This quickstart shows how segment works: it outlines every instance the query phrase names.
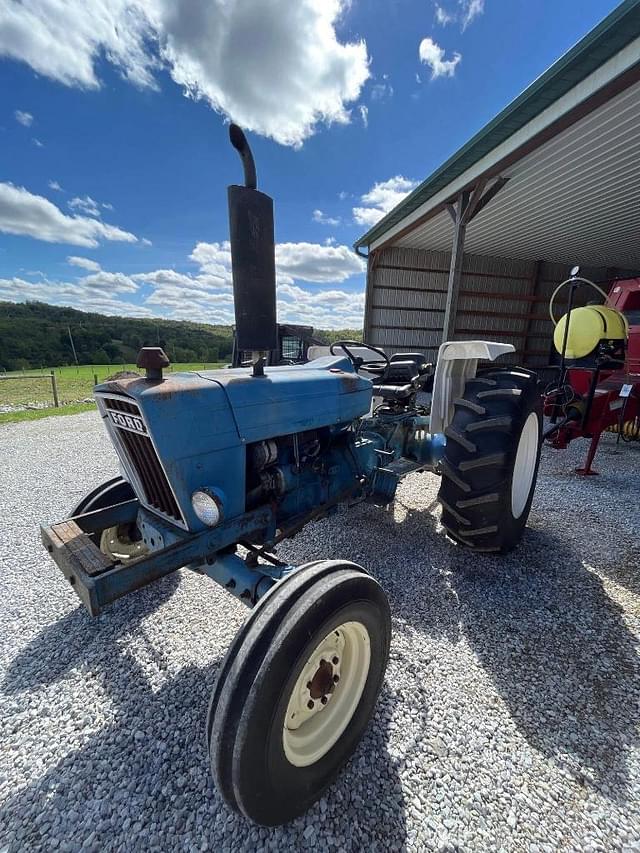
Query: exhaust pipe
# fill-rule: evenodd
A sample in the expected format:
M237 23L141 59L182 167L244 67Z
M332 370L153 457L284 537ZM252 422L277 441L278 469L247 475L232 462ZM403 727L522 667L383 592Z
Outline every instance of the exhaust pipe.
M251 351L256 360L277 347L276 289L273 198L257 190L257 183L254 159L243 131L236 124L231 124L229 129L230 141L241 157L244 173L244 186L234 185L228 186L228 200L236 337L237 351Z

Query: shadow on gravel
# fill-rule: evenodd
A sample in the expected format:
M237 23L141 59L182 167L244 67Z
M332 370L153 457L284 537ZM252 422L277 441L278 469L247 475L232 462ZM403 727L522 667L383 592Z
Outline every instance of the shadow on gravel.
M127 609L115 607L94 621L80 609L41 632L13 662L2 686L6 693L18 694L57 682L71 667L83 667L100 676L112 702L105 726L38 779L3 803L0 814L2 844L10 851L53 850L52 839L59 839L59 851L90 850L254 850L262 845L281 850L314 846L333 839L336 847L384 851L405 849L406 834L403 796L396 763L386 751L394 698L384 689L374 719L350 764L320 802L309 812L283 828L258 828L225 806L210 778L204 728L209 696L220 659L205 667L187 666L175 675L166 674L161 648L153 650L140 627L141 620L171 595L179 582L178 574L159 582L129 601ZM144 654L153 653L162 676L159 685L152 686L139 663L127 649L128 637L145 643ZM78 695L72 712L82 712L82 698ZM313 824L314 840L304 833Z
M460 566L455 550L450 559L452 584L458 596L461 629L507 705L513 720L531 746L563 767L581 784L593 787L613 801L625 803L628 791L627 755L638 742L636 728L640 681L637 639L624 622L622 608L609 598L598 575L586 569L578 555L560 540L546 532L529 530L521 548L498 565L480 558L474 572ZM509 571L515 559L520 571Z
M601 577L586 568L579 554L551 532L528 528L518 549L498 559L454 547L443 535L430 509L408 510L401 517L362 506L351 518L358 525L377 528L374 562L364 566L380 580L389 597L397 631L404 621L418 631L454 644L466 638L506 704L516 726L532 747L561 766L580 784L593 787L613 801L624 804L630 787L626 758L640 742L636 732L637 710L640 699L640 665L637 636L626 625L622 608L606 594ZM348 529L331 542L331 553L358 561L353 544L353 529Z

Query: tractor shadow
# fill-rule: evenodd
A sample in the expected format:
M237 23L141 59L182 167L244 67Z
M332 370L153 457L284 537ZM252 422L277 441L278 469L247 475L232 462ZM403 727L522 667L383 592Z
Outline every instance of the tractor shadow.
M637 637L626 626L623 608L607 595L601 577L587 568L581 558L561 540L548 532L529 530L521 550L508 558L506 575L480 563L474 571L465 570L455 557L451 557L452 581L460 603L461 630L508 707L512 720L531 747L551 759L583 787L592 787L611 800L624 805L630 784L626 760L638 743L636 724L640 689L640 672ZM509 571L508 562L516 560L520 568Z
M518 549L498 559L457 548L445 538L432 507L407 511L401 521L389 514L376 516L373 508L362 508L358 526L377 524L382 534L376 539L375 563L365 566L380 580L389 596L396 630L413 630L455 644L463 640L470 645L507 707L514 724L531 747L563 768L579 785L593 788L614 802L625 804L629 789L628 756L639 743L636 727L640 688L640 663L637 637L627 626L623 609L606 593L602 579L563 538L547 530L527 529ZM357 560L358 535L353 527L336 543L343 557ZM595 567L610 576L598 560Z
M153 637L143 636L142 620L171 596L179 583L178 573L127 599L127 608L115 606L94 621L80 608L39 633L14 659L1 686L3 692L22 700L61 681L76 667L91 673L109 696L109 708L104 715L104 725L40 777L14 793L0 808L0 824L8 852L50 850L51 837L66 840L61 849L97 851L132 849L159 850L192 849L220 850L232 837L234 850L254 850L261 845L283 849L299 849L308 844L303 832L312 822L346 849L372 849L384 839L384 850L404 850L406 835L403 796L396 761L387 753L388 731L394 702L384 690L374 719L347 768L312 810L284 827L269 829L255 826L228 808L217 792L210 776L204 725L211 690L222 657L203 667L189 665L172 675L160 649L153 649ZM148 674L127 646L132 639L162 677L151 685ZM79 694L66 711L72 716L97 713L94 694L85 710Z

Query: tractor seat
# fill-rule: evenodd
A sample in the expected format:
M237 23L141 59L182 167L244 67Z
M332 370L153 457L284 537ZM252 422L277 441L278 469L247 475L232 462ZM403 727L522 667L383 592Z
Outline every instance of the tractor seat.
M386 400L401 400L410 397L416 390L415 382L419 378L424 360L424 356L419 353L399 353L391 356L390 363L378 380L373 382L374 395L381 397Z

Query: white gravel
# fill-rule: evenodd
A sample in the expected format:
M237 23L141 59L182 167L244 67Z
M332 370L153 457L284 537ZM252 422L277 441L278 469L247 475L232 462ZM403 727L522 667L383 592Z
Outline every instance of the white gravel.
M587 449L584 441L565 453L546 451L527 538L516 553L500 560L475 556L449 545L438 526L437 477L415 474L403 484L393 512L361 506L310 526L283 550L296 563L319 557L344 557L361 563L385 584L395 617L392 656L376 719L348 768L322 802L292 824L272 831L252 826L224 807L209 778L203 731L208 696L221 657L247 611L208 580L184 571L121 601L92 621L39 544L38 523L63 518L77 499L116 470L116 461L95 413L0 427L1 490L0 500L0 853L28 850L324 850L640 851L640 761L638 740L640 572L638 484L640 444L615 450L615 438L607 436L596 462L602 476L581 480L571 472Z

